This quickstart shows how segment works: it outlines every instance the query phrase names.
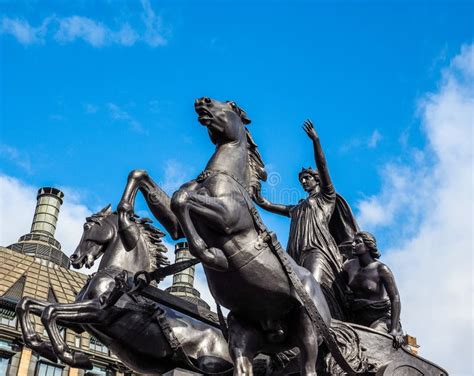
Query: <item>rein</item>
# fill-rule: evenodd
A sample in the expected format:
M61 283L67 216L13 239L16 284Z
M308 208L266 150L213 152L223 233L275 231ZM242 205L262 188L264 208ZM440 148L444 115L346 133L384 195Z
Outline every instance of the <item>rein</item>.
M251 193L244 183L238 178L234 175L226 171L220 170L205 170L200 173L196 179L196 181L200 183L205 181L209 177L221 174L229 177L238 183L240 187L244 189L247 194L251 195Z
M255 228L269 246L272 251L278 259L304 307L314 326L318 330L332 355L343 371L350 375L354 375L363 374L363 370L354 370L351 365L347 362L340 350L338 345L331 333L331 329L327 326L312 299L305 289L301 281L295 272L288 258L289 257L277 239L276 234L268 229L263 222L251 199L251 194L242 182L232 174L225 171L217 170L204 170L195 181L202 182L211 176L222 174L230 177L236 182L244 198L247 207L254 223Z

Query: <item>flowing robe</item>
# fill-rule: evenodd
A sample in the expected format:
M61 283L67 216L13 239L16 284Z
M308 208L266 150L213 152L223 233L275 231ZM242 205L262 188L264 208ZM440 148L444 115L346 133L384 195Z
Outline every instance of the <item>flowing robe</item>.
M345 302L344 294L345 288L341 277L343 258L334 239L329 230L329 224L336 205L336 195L335 188L331 185L326 187L321 187L321 191L311 195L290 208L290 215L291 219L290 232L287 248L289 255L300 265L310 270L321 285L333 317L337 319L344 319Z

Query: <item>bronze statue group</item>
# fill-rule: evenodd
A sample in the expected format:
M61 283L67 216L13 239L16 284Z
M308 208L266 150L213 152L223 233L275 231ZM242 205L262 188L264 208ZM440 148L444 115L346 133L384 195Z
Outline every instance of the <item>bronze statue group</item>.
M140 373L161 374L178 367L208 375L215 374L254 375L254 359L260 354L269 355L272 360L263 374L284 375L298 373L302 375L390 375L398 368L404 375L433 374L446 375L445 371L404 349L400 318L400 298L392 272L382 263L374 236L359 229L349 206L333 186L318 135L310 121L305 122L303 128L313 145L316 169L306 168L299 173L299 180L308 197L295 205L283 205L272 203L261 195L261 182L268 178L259 150L248 128L250 118L236 103L203 97L195 100L195 110L216 149L199 177L183 184L170 198L144 170L131 171L116 212L109 206L86 219L80 244L70 258L73 268L90 267L100 258L99 268L77 295L74 303L50 303L24 297L16 308L25 344L50 361L60 360L73 367L93 368L89 355L78 349L71 348L60 334L58 325L79 332L87 331L111 349L126 366ZM156 300L157 293L149 292L138 276L145 275L148 283L155 277L158 284L164 276L190 266L178 263L168 266L162 232L133 212L138 191L142 194L152 214L174 240L186 238L191 254L202 264L210 291L217 304L230 310L227 317L213 318L213 312L200 313L182 303L170 305L170 297ZM256 208L255 203L265 210L292 218L286 253L273 232L265 226ZM41 337L35 329L31 315L40 316L50 341ZM273 360L285 358L289 361L275 368Z

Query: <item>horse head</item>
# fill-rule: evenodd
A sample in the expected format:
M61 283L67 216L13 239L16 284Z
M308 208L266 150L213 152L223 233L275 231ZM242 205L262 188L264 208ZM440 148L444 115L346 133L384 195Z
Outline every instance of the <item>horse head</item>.
M140 218L134 215L131 218L131 225L135 230L137 241L133 249L127 250L124 246L121 236L119 236L119 219L117 213L113 212L109 204L107 207L87 218L84 227L84 231L80 242L75 251L70 257L71 264L74 268L78 269L85 265L87 268L91 268L96 260L102 255L107 252L107 263L111 263L117 265L123 264L124 268L127 267L131 270L135 268L150 271L156 268L169 264L169 262L165 254L168 251L161 239L165 234L150 224L151 221L147 218Z
M223 102L212 99L208 97L203 97L195 100L195 110L198 115L198 121L203 125L207 127L211 141L215 144L220 144L235 141L245 137L245 133L242 132L247 124L251 122L246 113L233 101L227 101Z
M203 97L195 100L195 110L198 115L198 121L207 128L211 140L218 148L223 145L232 143L238 146L239 150L227 150L227 153L222 153L216 152L211 159L206 168L211 169L223 170L233 174L241 179L250 191L258 188L261 180L265 181L267 177L262 159L259 152L256 144L252 136L246 126L251 122L245 111L232 101L225 101L223 102L206 97ZM244 159L239 161L238 155L240 154Z
M108 205L107 207L87 218L83 228L83 234L79 243L75 251L70 257L71 264L74 268L78 269L85 265L87 268L91 268L96 260L101 256L109 244L116 236L117 230L116 217L114 221L111 205Z

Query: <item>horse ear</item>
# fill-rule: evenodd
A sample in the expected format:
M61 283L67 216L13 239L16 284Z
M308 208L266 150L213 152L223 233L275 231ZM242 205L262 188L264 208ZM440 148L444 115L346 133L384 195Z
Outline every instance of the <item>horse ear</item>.
M251 123L251 121L246 113L243 109L233 102L233 105L234 109L241 119L241 120L245 126Z
M108 215L112 213L112 211L111 204L109 204L100 211L99 214L106 215Z
M241 110L241 112L240 117L243 123L243 124L247 125L251 123L251 121L245 111Z

